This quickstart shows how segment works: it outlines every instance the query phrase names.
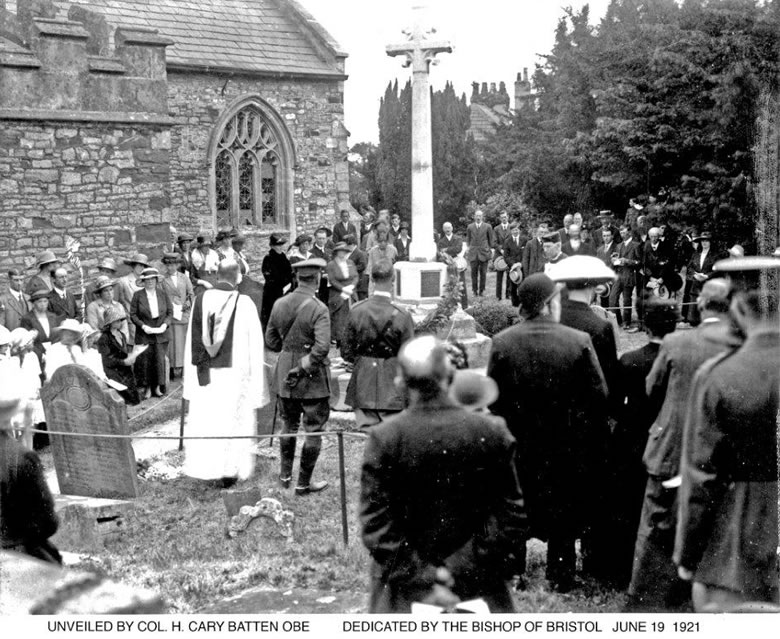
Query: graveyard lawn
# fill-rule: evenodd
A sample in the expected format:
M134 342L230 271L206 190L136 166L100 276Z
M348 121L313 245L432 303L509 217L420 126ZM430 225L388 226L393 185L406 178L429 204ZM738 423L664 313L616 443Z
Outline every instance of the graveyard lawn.
M207 487L201 482L181 477L168 480L141 480L136 522L131 532L99 552L82 558L76 565L79 569L92 569L130 584L154 589L163 595L171 611L181 613L195 612L252 588L287 591L293 588L338 594L366 593L369 558L360 541L357 512L360 466L364 439L346 436L345 453L349 531L349 545L343 547L338 478L338 455L335 437L327 438L315 474L316 479L327 478L332 485L320 494L297 498L288 490L281 490L276 485L278 460L259 456L256 476L237 487L259 486L265 496L275 498L295 513L294 540L291 544L278 535L259 535L255 525L233 540L226 537L228 519L219 490ZM544 545L534 541L528 560L527 591L516 593L520 612L617 612L623 602L623 594L601 589L588 581L564 596L550 592L544 578ZM166 453L164 461L175 467L181 463L180 453ZM241 610L260 613L265 610Z

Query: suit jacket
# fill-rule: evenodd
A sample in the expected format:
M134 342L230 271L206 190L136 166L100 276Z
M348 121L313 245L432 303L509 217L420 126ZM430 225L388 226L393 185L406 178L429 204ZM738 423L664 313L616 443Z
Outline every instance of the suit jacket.
M703 265L701 265L701 251L697 251L693 253L687 263L686 276L687 280L694 280L693 273L699 273L707 275L713 271L714 264L721 259L728 256L722 252L714 250L714 247L711 247L704 259Z
M43 468L37 454L25 448L14 439L10 431L0 431L0 547L19 551L40 559L57 562L60 553L47 541L58 529L58 520L54 506L54 500L46 482Z
M497 224L493 229L493 234L494 242L493 246L500 255L503 255L503 248L506 241L511 235L511 231L508 224L505 230L501 224Z
M494 336L487 372L498 384L499 396L490 411L504 418L517 443L516 463L526 502L532 536L545 539L551 534L576 534L588 526L593 516L593 504L600 501L599 492L606 466L606 450L609 427L607 421L607 387L590 337L585 333L557 323L545 317L538 317L510 327Z
M780 335L775 328L749 336L741 348L708 362L696 374L691 395L692 404L685 426L682 465L682 483L679 494L679 517L674 554L675 562L693 571L695 580L742 594L750 601L777 601L778 591L777 572L778 522L777 424L780 359Z
M597 248L603 245L603 239L602 237L603 227L599 227L592 231L592 234L595 247ZM621 242L621 238L619 228L614 225L610 225L609 230L611 230L613 239L613 243L617 245L617 244Z
M158 306L158 318L152 318L146 291L143 289L135 293L131 302L130 319L136 327L135 336L135 344L167 343L170 339L170 330L157 334L146 334L141 327L145 325L154 328L158 328L164 324L170 327L172 323L172 305L166 293L158 287L155 292Z
M513 574L512 547L524 537L526 525L522 494L514 467L515 443L503 420L466 411L443 398L410 408L370 429L362 466L360 508L363 541L372 557L370 613L410 612L412 602L420 600L432 588L436 565L447 565L455 580L454 593L463 599L484 596L493 613L514 611L506 580Z
M611 395L616 390L617 380L617 360L616 341L612 325L609 321L596 316L588 304L563 298L560 321L561 324L587 333L591 338L598 360Z
M367 265L368 261L367 254L358 248L355 248L348 258L350 260L355 264L356 269L358 276L358 282L356 288L356 292L361 293L367 293L369 286L370 273L367 272Z
M573 248L570 240L568 240L562 244L561 251L568 256L582 255L589 256L596 256L596 251L591 242L581 242L577 249Z
M358 242L358 233L357 228L354 223L348 222L346 230L341 220L334 225L332 232L332 241L336 244L342 241L349 235L353 235Z
M404 399L398 392L393 381L397 373L397 354L403 344L414 336L414 324L410 313L399 306L394 305L388 297L375 295L354 305L350 310L341 347L341 354L345 361L355 364L346 392L346 403L354 408L378 410L401 410L405 407Z
M617 244L613 242L613 243L606 245L603 244L596 249L596 256L604 262L609 268L613 268L612 261L612 254L617 252Z
M643 458L648 474L662 478L669 478L678 474L681 453L684 421L689 405L691 384L697 369L707 360L723 352L737 348L741 342L726 321L718 320L713 322L705 321L696 329L667 335L664 339L657 358L646 380L646 390L651 406L651 412L657 415L649 431L649 437Z
M80 322L83 321L83 317L80 305L77 302L73 294L68 291L66 291L64 300L58 293L55 288L49 294L49 311L55 314L59 319L60 324L65 319L75 319Z
M650 277L657 278L664 277L671 265L671 259L672 257L670 248L665 242L660 242L655 250L653 250L651 242L648 240L643 247L642 252L643 268L645 277L650 278Z
M457 256L461 253L463 246L463 241L461 237L454 233L449 240L443 233L437 241L437 250L439 254L444 253L453 258ZM439 255L439 261L442 261L441 255Z
M524 278L532 274L544 271L545 260L542 243L538 239L534 238L528 240L525 246L522 261Z
M493 230L491 226L483 221L478 229L476 223L469 224L467 228L466 238L466 242L468 246L467 259L470 262L478 261L485 262L489 260L491 256L491 249L494 245Z
M641 257L639 243L632 239L628 244L621 242L617 247L618 257L626 260L626 265L614 266L611 267L618 273L619 281L626 285L631 286L635 284L635 273L637 268L641 266Z
M293 291L278 300L271 312L265 334L266 344L270 351L281 353L271 377L272 391L282 398L301 399L322 399L330 396L329 352L331 339L331 328L328 308L316 297L314 288L303 282ZM301 368L305 374L300 377L297 384L292 388L284 381L292 368Z
M506 239L502 248L502 254L506 262L508 269L518 262L522 263L525 245L522 237L518 237L517 244L514 240L511 236Z
M4 326L10 331L19 327L23 316L30 310L31 306L22 293L21 297L23 301L19 302L12 292L8 291L0 296L0 325Z
M396 249L397 253L396 261L409 261L409 251L411 240L411 238L407 238L406 245L402 242L400 237L396 237L393 244Z
M163 277L161 284L162 289L168 297L172 304L177 304L182 306L182 316L180 320L172 319L172 324L182 324L187 325L189 322L190 311L194 296L193 287L188 275L180 273L175 284L170 276Z

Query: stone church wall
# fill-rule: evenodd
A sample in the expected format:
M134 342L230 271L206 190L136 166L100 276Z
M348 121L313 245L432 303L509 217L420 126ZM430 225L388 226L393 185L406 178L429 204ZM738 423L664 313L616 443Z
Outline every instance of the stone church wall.
M337 217L339 203L349 201L349 193L346 131L343 126L343 85L339 82L274 79L170 72L168 76L168 101L170 113L175 123L171 132L171 185L170 189L172 217L179 222L176 226L194 232L200 229L212 229L213 221L208 192L209 168L208 150L218 120L235 101L250 95L261 97L280 115L292 137L296 156L293 205L294 223L276 228L257 228L246 226L240 229L247 237L246 251L251 262L258 264L268 249L268 237L272 231L286 232L292 241L298 232L312 232L322 224L333 225Z

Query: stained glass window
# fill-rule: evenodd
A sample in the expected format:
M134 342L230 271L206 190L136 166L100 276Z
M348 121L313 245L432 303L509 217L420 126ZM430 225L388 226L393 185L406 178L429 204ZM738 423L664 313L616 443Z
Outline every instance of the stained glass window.
M281 149L278 139L273 129L256 108L247 106L236 113L224 126L220 133L214 165L216 215L218 227L233 226L243 226L248 222L252 224L281 225L285 223L279 195L281 164L279 160Z

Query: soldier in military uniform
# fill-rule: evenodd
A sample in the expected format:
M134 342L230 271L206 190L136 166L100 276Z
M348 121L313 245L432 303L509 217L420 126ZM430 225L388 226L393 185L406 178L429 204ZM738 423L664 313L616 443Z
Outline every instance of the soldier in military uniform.
M267 348L280 354L275 370L272 374L271 390L278 395L283 425L280 434L297 433L302 416L306 433L319 433L329 418L330 381L329 374L330 321L328 308L316 297L325 263L320 257L297 262L293 265L298 281L298 288L275 302L269 318L265 336ZM302 449L296 495L318 492L327 487L327 481L310 481L320 451L322 439L318 436L307 436ZM281 463L280 484L284 489L290 486L297 439L283 436L280 440Z
M350 310L341 350L344 360L354 365L346 396L346 403L354 408L358 426L369 426L380 422L393 413L403 410L405 401L399 394L394 384L397 368L397 355L402 345L414 336L414 324L409 312L391 302L391 295L394 272L392 263L385 260L374 263L371 275L375 290L371 297L355 305Z

